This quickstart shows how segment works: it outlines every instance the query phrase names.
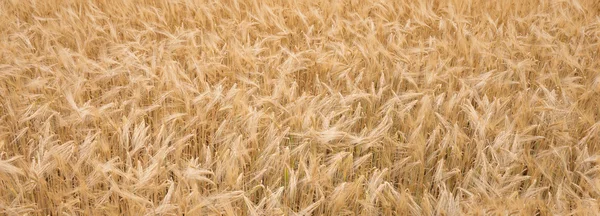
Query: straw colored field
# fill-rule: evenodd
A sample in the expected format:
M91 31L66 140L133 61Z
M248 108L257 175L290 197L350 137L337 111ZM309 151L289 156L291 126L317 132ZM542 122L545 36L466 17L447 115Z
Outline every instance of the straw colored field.
M0 214L17 215L455 215L467 214L591 215L600 213L600 2L593 0L451 0L429 1L285 0L269 1L247 0L119 0L2 0L0 4Z

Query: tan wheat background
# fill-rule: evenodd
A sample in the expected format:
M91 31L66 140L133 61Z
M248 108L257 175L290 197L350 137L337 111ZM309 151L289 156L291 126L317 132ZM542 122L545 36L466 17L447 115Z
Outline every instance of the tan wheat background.
M1 0L0 5L0 214L9 215L464 215L594 215L600 213L600 3L595 0L419 0L332 1L324 0L168 0Z

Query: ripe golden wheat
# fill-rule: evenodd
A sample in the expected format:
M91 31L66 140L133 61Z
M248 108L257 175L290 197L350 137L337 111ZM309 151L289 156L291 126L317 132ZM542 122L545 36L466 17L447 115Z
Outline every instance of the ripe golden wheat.
M460 215L464 214L485 215L592 215L600 213L600 3L596 0L397 0L358 1L354 0L164 0L1 0L0 11L0 214L11 215Z

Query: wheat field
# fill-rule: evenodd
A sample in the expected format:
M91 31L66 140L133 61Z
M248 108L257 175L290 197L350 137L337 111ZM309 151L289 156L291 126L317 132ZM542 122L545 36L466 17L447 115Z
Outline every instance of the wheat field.
M596 0L382 0L368 1L346 0L168 0L2 0L0 8L0 215L600 215L600 3Z

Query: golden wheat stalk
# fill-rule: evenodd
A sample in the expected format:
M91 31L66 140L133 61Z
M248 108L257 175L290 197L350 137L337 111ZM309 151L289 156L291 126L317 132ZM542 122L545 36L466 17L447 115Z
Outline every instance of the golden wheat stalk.
M593 0L519 0L329 1L183 0L165 1L143 0L0 0L0 215L472 215L597 215L600 210L600 2Z

